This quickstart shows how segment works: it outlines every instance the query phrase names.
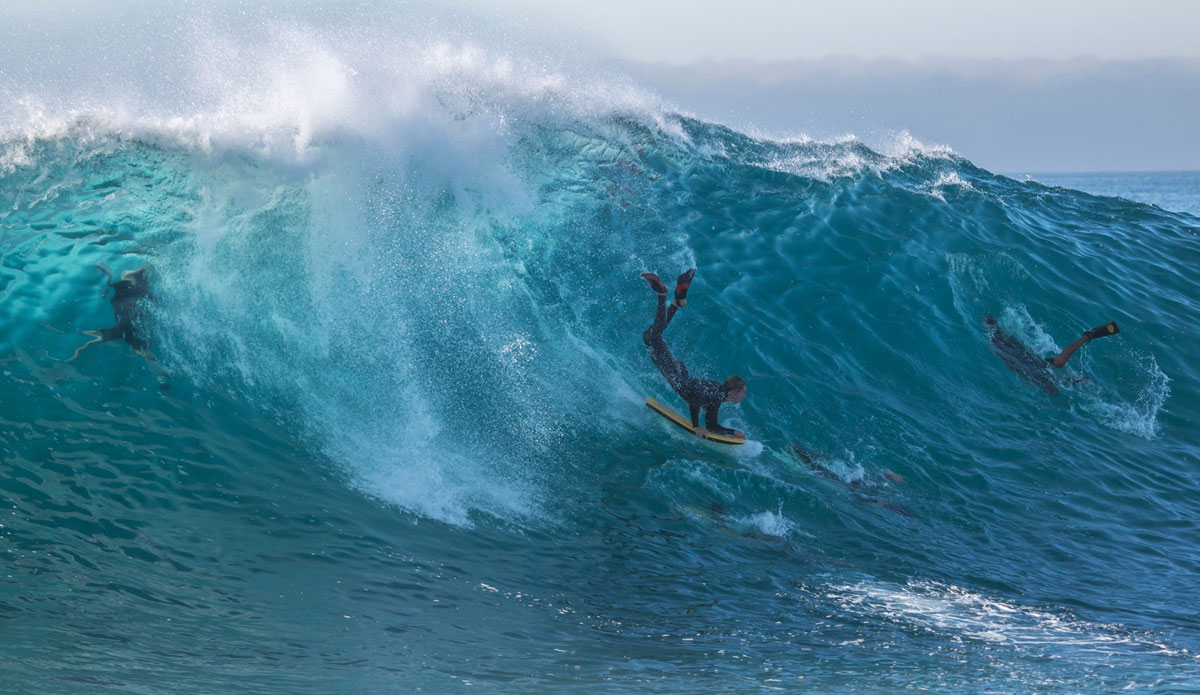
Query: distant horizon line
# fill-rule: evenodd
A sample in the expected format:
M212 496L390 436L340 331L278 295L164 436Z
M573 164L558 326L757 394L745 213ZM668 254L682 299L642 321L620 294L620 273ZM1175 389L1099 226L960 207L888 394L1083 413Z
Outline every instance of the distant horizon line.
M1009 177L1020 176L1035 177L1039 175L1061 176L1084 175L1095 175L1112 174L1116 175L1139 174L1195 174L1200 175L1200 169L1134 169L1130 170L1086 170L1064 171L1051 171L1047 170L1018 172L1014 171L993 171L992 173Z

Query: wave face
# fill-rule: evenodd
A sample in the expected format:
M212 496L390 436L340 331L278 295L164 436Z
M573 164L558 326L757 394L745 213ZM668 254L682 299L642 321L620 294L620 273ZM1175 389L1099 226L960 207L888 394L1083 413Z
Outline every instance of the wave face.
M394 38L385 30L264 21L252 39L199 24L175 32L154 68L116 80L43 81L34 64L17 64L0 83L0 322L0 407L2 681L15 691L332 692L660 692L780 690L1168 691L1200 680L1200 622L1191 599L1200 565L1197 434L1200 219L1154 207L996 176L943 149L758 138L673 112L615 78L601 80L505 46ZM736 372L750 381L747 400L722 415L754 440L733 452L684 438L643 407L646 394L677 405L639 340L655 303L639 272L675 273L696 266L698 279L667 337L693 373L719 379ZM1053 354L1093 325L1115 318L1122 335L1085 347L1058 376L1063 394L1052 399L1003 366L980 320L985 312L1038 353ZM113 318L97 262L118 272L153 265L153 295L143 327L156 363L114 342L71 353ZM793 441L820 455L812 463L794 453Z

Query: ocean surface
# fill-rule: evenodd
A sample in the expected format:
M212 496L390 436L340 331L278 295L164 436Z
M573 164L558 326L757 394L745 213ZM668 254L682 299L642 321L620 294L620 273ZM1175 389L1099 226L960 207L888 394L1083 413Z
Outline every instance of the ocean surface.
M1017 178L1037 181L1049 186L1073 189L1104 197L1117 197L1153 205L1165 210L1188 213L1193 216L1200 217L1200 171L1165 171L1161 172L1104 172L1082 173L1046 173L1022 175Z
M58 53L75 71L28 52L4 54L0 98L0 693L846 693L1200 693L1200 361L1200 198L1192 176L1022 180L988 172L950 151L899 138L893 146L756 137L682 114L617 77L523 52L520 43L457 38L428 28L396 38L402 17L358 28L299 18L236 30L201 22L161 39L129 16L95 50ZM746 446L724 448L687 437L644 407L646 395L683 407L652 366L639 335L652 319L655 298L639 273L673 276L692 266L699 273L666 338L695 375L748 379L746 401L722 408L723 422L749 433ZM1057 376L1063 394L1052 398L1005 367L988 341L985 313L1039 354L1053 354L1091 327L1116 319L1122 333L1085 346ZM114 341L71 354L114 318L98 263L120 272L153 266L146 320L153 362Z

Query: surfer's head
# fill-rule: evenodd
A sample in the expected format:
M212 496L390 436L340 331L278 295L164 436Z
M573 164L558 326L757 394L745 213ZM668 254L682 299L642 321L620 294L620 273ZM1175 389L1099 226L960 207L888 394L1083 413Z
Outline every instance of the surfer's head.
M129 283L129 287L142 288L146 288L149 286L153 269L152 265L146 264L136 270L124 271L121 275L121 281Z
M745 397L746 391L746 383L744 379L739 376L731 376L722 383L726 393L725 401L736 403L740 402Z

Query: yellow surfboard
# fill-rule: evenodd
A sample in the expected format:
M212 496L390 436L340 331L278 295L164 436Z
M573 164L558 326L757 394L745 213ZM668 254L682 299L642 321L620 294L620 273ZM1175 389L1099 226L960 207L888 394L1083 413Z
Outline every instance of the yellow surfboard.
M646 397L646 405L651 409L671 422L684 429L694 436L695 432L689 420L668 406L651 397ZM741 445L745 443L745 439L713 433L708 433L704 439L718 443L730 445Z

